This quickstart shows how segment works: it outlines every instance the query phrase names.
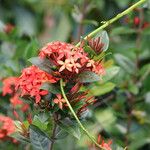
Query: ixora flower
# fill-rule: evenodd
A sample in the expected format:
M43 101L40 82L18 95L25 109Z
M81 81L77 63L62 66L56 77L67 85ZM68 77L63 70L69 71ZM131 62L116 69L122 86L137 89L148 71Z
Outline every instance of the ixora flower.
M41 96L47 95L48 93L48 91L46 90L42 90L40 89L41 85L45 82L53 83L57 82L58 79L47 73L39 69L38 67L34 66L30 66L30 67L23 69L21 76L18 79L18 81L16 85L16 89L20 89L21 94L19 95L23 96L27 96L26 95L33 97L35 97L36 104L37 103L39 103L41 99Z
M14 86L17 81L18 78L16 77L9 77L7 78L2 81L3 83L2 91L2 95L5 96L7 94L13 94L14 90Z
M10 101L11 105L15 108L19 106L23 112L27 111L29 107L29 105L24 103L20 98L19 100L19 96L16 92L15 94L15 85L18 79L17 77L9 77L3 80L3 82L2 93L3 91L2 95L5 96L7 94L11 95Z
M53 102L57 104L58 104L59 108L62 109L63 109L63 104L66 103L65 99L63 99L61 94L57 94L56 96L58 97L54 99Z
M15 132L15 126L13 120L11 118L3 116L4 115L0 115L0 139L2 139L6 137Z
M83 48L79 47L75 47L74 45L62 42L56 41L58 42L53 42L49 43L43 48L41 49L39 53L39 57L43 59L46 58L48 58L56 67L56 71L54 72L59 72L62 78L70 79L74 77L74 75L79 74L85 71L91 71L96 73L97 74L101 75L104 73L104 69L101 62L97 62L89 58L88 53L85 52Z
M102 138L102 142L101 139L101 135L99 134L98 136L97 143L99 143L101 147L105 149L106 150L112 150L111 146L112 142L112 140L110 140L106 143Z

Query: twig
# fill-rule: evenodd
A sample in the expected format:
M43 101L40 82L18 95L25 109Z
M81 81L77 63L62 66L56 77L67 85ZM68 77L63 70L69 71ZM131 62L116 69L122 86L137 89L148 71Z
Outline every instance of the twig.
M147 1L148 0L141 0L139 1L124 11L123 12L119 14L115 17L107 21L101 26L89 34L84 38L86 41L87 37L92 37L98 33L100 31L104 29L108 26L116 21L122 17L128 14L137 7L143 3ZM76 44L77 47L82 43L80 42Z
M140 43L142 36L142 27L144 19L143 9L140 9L139 15L140 21L139 28L138 26L137 33L136 44L136 48L139 49L140 48L141 44L141 41ZM136 54L136 64L138 70L139 67L139 50L138 50Z
M55 116L54 119L54 126L52 136L51 135L52 142L50 146L50 150L53 150L53 145L54 147L56 133L57 127L57 125L55 121Z
M129 107L128 105L129 108L128 113L127 126L127 130L125 140L126 138L125 142L127 150L128 148L129 142L129 138L128 138L130 133L130 129L132 124L132 112L134 101L134 96L130 93L128 91L127 96L127 100Z

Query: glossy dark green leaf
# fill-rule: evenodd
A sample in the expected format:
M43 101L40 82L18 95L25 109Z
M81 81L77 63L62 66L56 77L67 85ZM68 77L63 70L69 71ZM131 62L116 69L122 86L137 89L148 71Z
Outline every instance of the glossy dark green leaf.
M80 134L80 129L78 125L79 124L75 124L77 123L73 121L68 118L65 119L58 123L58 124L60 127L61 128L70 134L78 139L80 139L81 133Z
M49 73L51 73L52 70L50 69L54 66L53 65L48 59L42 59L38 57L33 57L28 60L28 61L32 63L34 65L40 68L40 69Z
M24 56L22 56L26 59L28 59L32 57L36 56L39 46L39 44L37 40L35 39L33 39L26 47L24 52Z
M122 26L124 27L118 27L113 29L111 33L112 36L116 35L120 35L131 34L136 33L136 30L132 29L128 27Z
M58 126L55 138L59 140L59 139L63 139L66 138L69 134L67 131Z
M43 132L37 127L33 125L30 125L29 134L30 132L30 140L32 145L35 150L47 150L49 149L51 145L51 141L45 133Z
M99 96L107 93L113 90L115 86L115 84L110 82L106 82L108 83L100 84L99 84L91 86L90 90L91 94L96 95L94 96Z
M40 89L48 90L50 93L56 94L60 93L60 91L58 87L55 87L57 86L49 83L44 83L41 87Z
M78 77L80 82L85 83L95 82L100 80L100 76L94 73L94 72L89 71L85 71L83 72L78 76L80 77Z
M127 73L134 74L136 69L136 66L132 60L125 56L121 54L115 54L115 56L114 56L117 62Z
M18 132L12 134L9 136L17 140L18 141L23 142L21 143L29 144L30 143L30 139L27 138L22 135Z
M36 115L35 115L33 119L33 120L32 124L38 127L43 130L46 130L47 129L48 121L42 122L44 121L41 121L40 117Z
M100 82L104 83L105 82L106 82L110 80L114 77L116 76L119 71L120 68L116 66L114 66L109 68L108 68L104 71L106 71L106 74L102 76L102 80Z

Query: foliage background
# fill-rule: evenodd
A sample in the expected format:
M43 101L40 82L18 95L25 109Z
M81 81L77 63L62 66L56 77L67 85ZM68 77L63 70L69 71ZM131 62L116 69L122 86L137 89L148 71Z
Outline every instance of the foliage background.
M94 94L99 100L92 108L88 120L85 124L89 130L94 133L100 132L103 137L113 139L113 148L119 150L128 145L131 150L138 150L150 149L150 77L150 27L143 29L135 25L134 20L135 17L140 17L142 24L145 22L150 22L150 9L146 6L140 8L140 11L136 10L107 28L110 39L109 51L111 54L106 56L106 60L109 59L108 66L112 64L120 67L118 75L114 73L114 78L107 84L103 83L95 85L91 88ZM76 43L80 40L80 35L85 35L102 24L102 22L114 16L129 6L136 1L130 0L121 1L117 0L59 0L55 1L51 0L12 0L0 0L0 79L11 76L18 76L21 70L29 64L28 59L37 54L39 48L43 46L45 43L56 40ZM76 140L73 136L69 136L58 141L54 148L59 150L63 147L67 150L82 150L87 149L87 141L86 137L82 136L81 140ZM0 112L13 117L11 113L8 98L0 96ZM24 145L20 144L14 144L5 142L0 142L0 149L4 149L7 145L7 150L24 149ZM9 24L14 25L14 30L9 33L4 32L4 27ZM115 73L116 69L117 68L113 68ZM29 148L26 145L25 148Z

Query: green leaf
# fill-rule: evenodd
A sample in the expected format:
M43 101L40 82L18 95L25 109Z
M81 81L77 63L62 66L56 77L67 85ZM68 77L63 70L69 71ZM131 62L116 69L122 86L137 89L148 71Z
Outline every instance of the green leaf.
M100 124L103 124L101 125L105 128L103 129L110 130L112 129L112 125L115 123L116 119L116 118L112 109L108 108L108 109L96 111L95 116L97 120Z
M109 39L108 35L106 31L102 31L97 34L96 35L94 38L100 37L101 39L101 41L104 45L102 49L104 51L106 51L108 49L109 45Z
M31 142L32 145L35 150L48 150L50 148L51 142L47 135L43 132L37 127L33 125L30 125L30 129L29 130L30 134L30 138Z
M16 132L12 134L11 133L10 137L14 138L19 141L26 144L30 143L30 140L27 138L23 136L18 132Z
M103 83L110 80L114 77L116 76L119 71L120 68L116 66L112 66L114 67L108 68L106 69L106 73L103 77L102 75L102 80L99 82Z
M125 8L127 5L128 7L128 5L130 2L130 0L121 1L119 0L115 0L119 6L121 8Z
M84 83L88 83L98 81L100 80L100 76L94 73L95 72L88 71L84 71L86 72L82 72L79 76L80 77L78 77L80 82Z
M136 95L138 94L139 90L136 84L131 82L129 84L128 90L132 93Z
M95 85L91 86L90 91L90 93L94 95L94 96L98 96L103 95L109 92L114 89L115 85L114 83L108 82L109 83Z
M63 119L65 120L59 122L58 124L60 127L61 128L64 130L78 139L80 139L81 133L80 134L80 129L77 124L68 118Z
M49 83L43 83L40 89L47 90L52 93L55 94L61 93L60 92L59 88L55 87L57 86Z
M28 60L28 61L32 63L34 65L40 68L40 69L49 73L51 73L52 70L50 69L54 66L53 65L48 59L42 59L38 57L33 57Z
M90 47L89 46L85 46L84 48L85 52L86 52L90 55L97 55L94 50Z
M99 61L103 59L107 54L105 52L101 52L98 56L97 54L92 58L96 61ZM110 53L109 52L109 54L110 54Z
M48 121L42 122L44 121L41 121L39 116L35 115L33 121L33 125L34 125L45 131L47 129Z
M27 46L24 52L24 53L23 57L27 59L28 59L35 56L37 53L37 51L39 47L38 41L35 39L33 39Z
M69 134L67 131L58 126L55 138L58 139L62 139L66 138Z
M124 70L130 74L134 74L136 70L136 67L132 60L131 60L127 57L120 54L115 54L115 56L114 56L117 62Z
M131 34L136 33L136 30L132 29L128 27L124 27L126 26L122 27L118 27L113 29L111 33L112 36L117 35L119 35L124 34L122 35L127 34Z
M147 144L150 144L150 138L148 137L144 138L146 137L141 137L143 138L138 139L140 138L136 139L137 140L133 142L133 140L129 147L131 149L138 149Z
M48 112L42 112L37 115L37 116L39 120L43 123L47 122L48 119L50 119L50 116Z

